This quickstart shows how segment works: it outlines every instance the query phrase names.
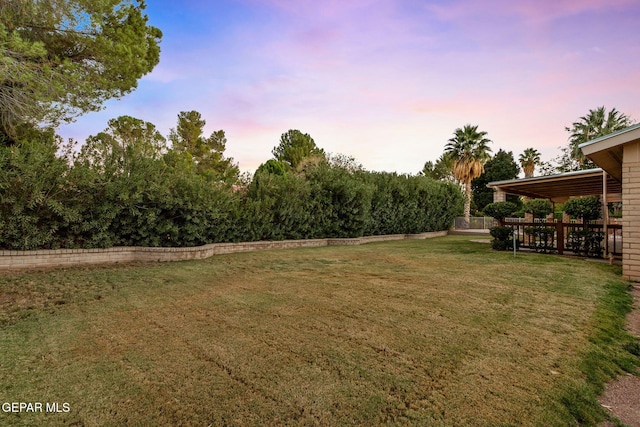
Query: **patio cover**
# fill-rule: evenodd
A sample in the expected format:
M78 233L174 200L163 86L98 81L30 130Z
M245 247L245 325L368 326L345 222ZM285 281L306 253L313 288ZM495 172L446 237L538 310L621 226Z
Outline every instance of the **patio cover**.
M593 169L546 176L492 182L486 185L495 191L535 198L542 198L549 199L553 202L564 203L571 197L588 196L603 196L603 169ZM608 202L616 202L621 201L622 183L611 176L607 176L607 184L606 193Z
M621 130L592 140L580 145L580 150L601 168L548 176L493 182L489 183L488 187L510 194L520 195L535 198L547 198L555 202L563 202L571 197L601 195L605 194L608 202L621 202L622 184L622 169L623 151L625 144L640 141L640 123ZM603 170L607 173L607 184L606 193L603 193ZM636 154L640 160L640 153Z

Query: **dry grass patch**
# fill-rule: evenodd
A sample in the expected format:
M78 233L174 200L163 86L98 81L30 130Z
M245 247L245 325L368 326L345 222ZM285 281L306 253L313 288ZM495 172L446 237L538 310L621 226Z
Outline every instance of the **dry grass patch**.
M518 256L490 251L487 244L472 243L458 236L426 241L400 241L352 247L334 247L224 255L197 262L82 269L15 275L0 279L0 292L24 303L3 305L0 335L0 391L2 401L69 402L72 411L61 414L0 414L0 420L17 424L138 425L542 425L564 425L578 419L565 395L589 381L582 365L598 325L596 315L611 287L625 291L616 267L534 254Z

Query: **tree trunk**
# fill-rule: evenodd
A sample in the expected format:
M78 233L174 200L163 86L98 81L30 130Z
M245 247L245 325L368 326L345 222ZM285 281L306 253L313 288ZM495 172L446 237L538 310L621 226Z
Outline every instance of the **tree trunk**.
M464 223L463 227L468 229L470 225L470 214L471 192L471 181L469 178L465 183L465 193L464 216Z

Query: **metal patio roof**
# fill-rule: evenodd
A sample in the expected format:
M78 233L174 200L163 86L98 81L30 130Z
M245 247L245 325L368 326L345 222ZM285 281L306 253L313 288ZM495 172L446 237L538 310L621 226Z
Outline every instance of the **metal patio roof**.
M571 197L603 195L603 169L593 169L546 176L492 182L487 185L489 188L498 189L506 193L519 195L534 198L546 198L556 202L564 202ZM607 181L607 200L612 201L617 201L621 199L622 188L621 183L609 175Z

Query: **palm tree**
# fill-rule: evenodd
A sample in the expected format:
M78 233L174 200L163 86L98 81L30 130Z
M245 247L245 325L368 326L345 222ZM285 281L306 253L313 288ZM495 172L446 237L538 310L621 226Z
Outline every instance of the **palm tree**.
M487 132L477 130L478 126L465 125L464 128L457 128L454 133L454 137L450 139L448 143L445 147L445 154L450 155L453 159L453 173L456 179L463 184L466 196L465 199L464 212L465 222L468 227L470 216L471 192L471 181L484 173L484 164L489 158L490 149L487 144L492 141L486 138Z
M519 161L524 171L525 178L529 178L534 176L535 167L541 164L541 160L540 153L536 149L532 148L527 148L519 157Z
M564 129L571 133L569 148L570 156L578 163L578 169L588 168L593 166L579 147L580 144L625 128L632 124L632 120L626 115L621 113L614 108L607 113L605 107L603 106L593 110L590 109L586 116L580 117L578 121L573 123L571 128L567 127Z

